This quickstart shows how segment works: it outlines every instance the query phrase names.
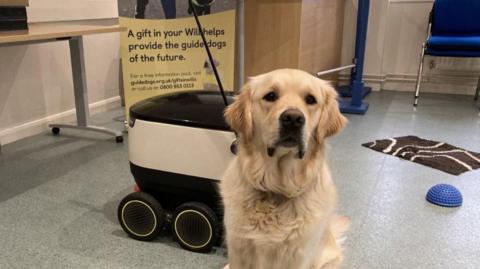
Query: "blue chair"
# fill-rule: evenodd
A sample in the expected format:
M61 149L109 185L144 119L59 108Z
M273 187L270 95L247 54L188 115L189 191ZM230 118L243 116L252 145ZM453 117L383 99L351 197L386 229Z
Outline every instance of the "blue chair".
M435 0L430 14L428 32L426 41L422 47L421 58L416 86L414 106L417 106L423 67L424 55L448 57L480 57L480 0ZM475 100L477 100L480 92L480 79L479 79L475 96Z

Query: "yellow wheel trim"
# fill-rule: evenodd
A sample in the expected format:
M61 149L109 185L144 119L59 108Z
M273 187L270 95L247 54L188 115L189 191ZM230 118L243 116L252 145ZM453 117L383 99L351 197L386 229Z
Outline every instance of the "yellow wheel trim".
M155 230L157 226L157 219L155 214L153 210L149 205L142 201L138 200L131 200L124 205L122 209L121 215L124 225L129 232L137 236L142 237L146 237L152 234ZM124 217L124 211L127 206L132 203L140 203L146 206L151 212L154 218L154 224L153 228L149 233L145 234L140 234L136 233L130 229L126 223Z
M174 226L175 229L174 229L178 239L184 244L192 248L201 248L206 246L211 240L213 235L212 228L210 222L206 216L200 212L196 210L184 210L186 211L182 211L180 214L179 213L175 219ZM195 246L191 245L184 241L178 233L177 228L177 222L179 218L179 217L188 212L191 212L199 214L207 223L209 228L209 238L205 244L199 246Z

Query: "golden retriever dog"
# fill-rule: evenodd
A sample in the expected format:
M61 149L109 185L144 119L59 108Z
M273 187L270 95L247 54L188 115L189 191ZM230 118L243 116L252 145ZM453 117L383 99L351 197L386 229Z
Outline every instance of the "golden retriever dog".
M238 155L228 168L220 183L220 190L225 208L224 218L229 264L230 269L314 269L339 268L342 259L342 255L339 241L349 224L349 218L336 216L336 191L325 159L326 149L325 139L341 131L347 121L339 111L335 90L327 83L303 71L290 69L280 69L250 79L242 89L234 102L225 111L225 119L238 136Z

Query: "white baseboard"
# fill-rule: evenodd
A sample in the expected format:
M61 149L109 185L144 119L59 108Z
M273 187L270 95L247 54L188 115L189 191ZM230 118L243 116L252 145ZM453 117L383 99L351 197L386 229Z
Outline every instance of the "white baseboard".
M4 145L21 139L27 137L34 135L39 134L48 130L48 124L53 123L67 123L76 121L76 110L72 109L56 114L52 115L32 121L16 126L6 129L0 131L0 145ZM120 96L113 97L96 102L89 105L90 115L92 115L114 109L120 107L121 103L121 99Z
M474 95L478 80L479 79L477 75L469 74L461 75L457 74L453 75L427 74L422 77L421 92L450 94L469 95ZM414 91L417 76L412 74L396 74L378 75L366 74L364 77L364 81L366 85L372 87L373 91L377 90L403 91L412 92ZM341 74L339 80L341 84L347 84L350 80L350 74Z
M390 0L389 3L404 4L423 3L433 3L433 0Z

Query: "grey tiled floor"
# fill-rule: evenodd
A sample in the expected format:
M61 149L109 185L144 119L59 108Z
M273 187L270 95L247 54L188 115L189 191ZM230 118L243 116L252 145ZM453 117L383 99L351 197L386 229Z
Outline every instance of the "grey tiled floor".
M371 108L366 116L349 116L350 124L343 133L333 139L330 144L329 157L332 172L338 188L340 201L339 211L352 218L353 223L346 242L346 260L343 268L447 268L451 269L480 268L480 172L471 172L457 177L426 167L363 148L360 144L374 139L413 134L422 137L444 141L480 153L480 112L469 96L424 95L416 112L412 110L410 93L380 92L369 97ZM120 199L132 189L133 183L128 167L127 138L125 144L117 145L107 136L63 130L61 136L53 137L48 133L29 138L4 146L0 155L0 268L222 268L226 261L224 249L217 249L213 254L196 254L183 251L166 236L148 244L127 238L116 221L116 208ZM457 209L445 209L430 205L423 199L430 185L442 182L456 185L464 194L464 205ZM121 129L121 123L113 120L122 115L121 109L95 116L94 123Z

